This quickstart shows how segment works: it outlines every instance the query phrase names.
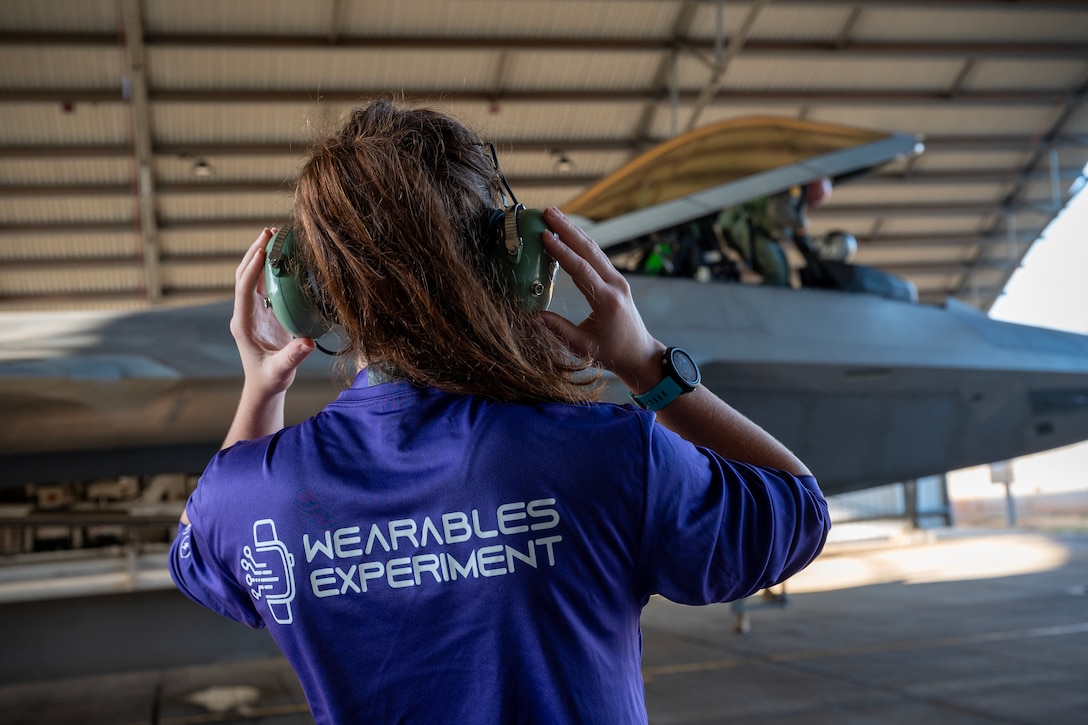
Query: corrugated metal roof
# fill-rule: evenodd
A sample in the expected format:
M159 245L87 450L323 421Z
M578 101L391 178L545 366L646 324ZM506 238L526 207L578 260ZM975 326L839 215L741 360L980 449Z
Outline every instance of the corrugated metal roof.
M76 147L103 144L119 145L131 142L131 115L127 106L123 104L118 89L116 102L86 102L65 99L66 93L58 93L55 100L47 102L35 102L5 101L0 95L0 141L5 146L55 147L60 146Z
M218 0L186 0L186 2L147 2L143 12L145 33L180 33L184 34L221 33L243 35L272 34L320 34L327 31L333 4L331 0L302 3L291 0L266 0L259 2L248 0L225 2Z
M938 153L924 153L916 158L912 167L918 171L949 171L962 170L1003 172L1011 168L1016 168L1025 161L1025 151L946 151Z
M517 53L504 69L501 78L503 86L534 91L578 90L585 91L630 91L644 88L646 76L652 76L656 68L666 55L665 51L650 53L643 51L616 52L605 54L583 51L578 52L541 50ZM476 88L487 82L474 84Z
M164 194L160 196L158 209L161 221L166 224L176 221L201 221L221 219L268 219L270 224L287 218L290 214L291 200L285 193L238 193L216 192L196 193Z
M822 7L802 7L787 4L781 6L772 2L761 11L753 27L750 37L754 39L823 41L836 39L849 21L852 8L844 4ZM711 38L716 25L716 10L710 3L701 7L699 29ZM730 29L740 27L748 11L747 4L735 4L734 14L726 16L725 28Z
M850 33L855 40L876 41L922 40L934 43L939 41L1024 42L1032 41L1053 42L1083 42L1088 35L1088 20L1083 7L1077 8L1074 3L1066 3L1068 10L1054 9L1057 4L1037 3L1019 3L1019 7L1001 7L1002 3L985 4L973 3L974 7L957 7L957 3L949 3L944 7L924 3L915 8L907 7L910 3L900 3L901 7L866 7Z
M773 91L793 91L803 88L812 91L845 90L851 91L860 90L899 91L904 90L939 91L945 89L955 80L961 64L951 59L924 59L918 60L906 58L876 59L861 66L851 59L820 58L801 64L786 65L772 58L739 59L730 67L722 85L727 89ZM690 81L695 84L700 77L697 73ZM705 69L700 73L705 77Z
M501 99L493 104L436 103L483 133L495 139L515 141L543 139L561 140L628 138L634 130L642 107L638 102L583 102L578 104L513 102Z
M69 223L123 222L131 221L135 203L131 197L105 196L87 194L80 195L40 197L26 196L11 198L0 198L0 217L6 225L19 225Z
M91 274L86 267L72 266L46 265L39 269L29 269L21 267L12 270L0 269L0 285L11 293L29 297L52 295L60 288L74 294L82 294L100 292L138 292L143 285L142 270L134 264L118 263L114 265L97 265Z
M1024 59L1012 60L987 60L976 63L964 80L963 89L967 91L981 91L1014 90L1028 88L1038 91L1053 90L1060 92L1076 86L1085 79L1088 56L1088 28L1082 40L1085 44L1085 59L1077 60Z
M49 53L42 53L38 48L31 46L18 46L0 47L0 81L6 89L37 89L57 87L73 90L94 90L117 86L120 99L118 80L124 73L125 58L123 45L119 42L115 47L75 48L57 48Z
M344 22L338 25L341 34L426 35L459 37L489 35L516 38L536 38L545 32L574 37L651 37L668 32L676 7L652 0L616 0L612 2L579 2L544 0L467 0L456 2L427 0L417 3L407 3L396 0L379 0L372 3L353 3L346 8Z
M0 185L27 187L49 187L71 184L131 185L133 161L121 155L110 158L63 158L47 157L10 159L0 164Z
M167 187L171 185L189 185L201 182L201 178L194 178L194 166L202 161L209 166L209 176L203 180L210 184L217 184L237 182L265 182L270 188L279 183L287 184L294 178L303 160L301 154L263 155L245 156L204 152L194 149L168 156L164 155L156 157L154 161L154 177Z
M139 230L134 227L127 232L116 230L105 232L86 232L78 236L70 234L41 232L31 233L6 232L3 239L2 262L43 260L131 258L140 248Z
M887 104L859 105L852 103L830 101L811 112L810 119L874 128L886 128L904 132L917 129L925 136L946 136L1021 135L1028 137L1054 119L1055 109L1054 104L1035 104L1020 106L973 104L942 106L935 102L931 104L921 103L898 106ZM969 134L964 134L964 129L970 129Z
M324 92L373 88L410 91L419 90L431 91L447 89L452 93L466 88L479 88L496 73L496 60L493 52L466 49L433 51L402 49L315 48L311 49L285 48L271 52L266 48L154 48L149 54L150 81L161 91L184 90L226 90L243 88L249 91L284 89L310 89L315 100ZM518 66L527 60L519 55Z
M932 302L954 295L985 308L995 299L1030 240L1046 225L1088 157L1088 54L1088 4L1056 0L950 0L946 4L864 0L781 0L763 4L706 0L348 0L197 0L138 3L143 25L125 32L124 4L111 0L8 0L0 17L0 259L14 266L0 274L0 310L185 304L230 296L236 258L261 227L287 217L292 181L308 141L351 106L377 94L447 110L499 144L502 162L523 203L559 206L652 145L696 125L749 115L780 115L925 136L927 153L841 187L812 220L817 233L840 227L858 234L862 258L910 277ZM142 238L137 138L149 139L153 236ZM145 269L159 269L162 288L149 290ZM129 55L142 47L146 63L131 68ZM132 99L146 83L147 105Z
M159 239L164 257L205 256L221 255L225 258L235 255L239 248L244 248L258 236L262 228L207 229L202 227L193 226L188 228L166 227L160 230Z
M910 190L910 203L917 204L959 203L985 206L994 203L1001 177L995 177L991 182L932 184L918 185ZM903 190L897 185L881 185L845 184L834 190L832 198L837 204L850 205L883 205L892 206L903 201Z
M100 32L111 33L117 31L117 0L52 0L45 2L38 0L5 0L2 22L5 29L20 32L52 32L75 33Z
M167 288L182 290L203 290L219 288L234 285L236 266L225 262L188 262L183 259L165 261L162 268L163 282Z

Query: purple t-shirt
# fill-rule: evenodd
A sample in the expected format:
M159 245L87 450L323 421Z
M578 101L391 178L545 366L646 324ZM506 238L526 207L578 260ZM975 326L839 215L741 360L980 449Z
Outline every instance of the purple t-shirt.
M730 461L690 444L654 422L653 414L617 405L511 404L392 382L368 388L365 373L320 414L294 427L221 451L211 462L186 507L192 525L182 526L171 550L171 574L183 593L212 610L253 627L266 627L294 667L318 722L645 723L639 621L641 609L655 592L679 603L702 604L745 597L802 569L820 551L829 526L826 505L814 479Z

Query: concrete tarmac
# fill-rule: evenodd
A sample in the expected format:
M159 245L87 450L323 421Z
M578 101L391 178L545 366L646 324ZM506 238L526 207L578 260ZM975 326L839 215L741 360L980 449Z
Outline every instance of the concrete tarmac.
M919 536L892 543L834 544L808 570L789 582L787 606L752 599L747 634L736 634L737 615L729 605L688 608L655 597L643 614L644 676L650 723L857 724L946 723L956 725L1003 723L1062 725L1088 721L1088 533L1049 535L1026 532L951 531L935 536ZM0 605L0 721L11 725L249 723L289 724L313 722L296 681L266 634L231 623L189 603L174 591Z

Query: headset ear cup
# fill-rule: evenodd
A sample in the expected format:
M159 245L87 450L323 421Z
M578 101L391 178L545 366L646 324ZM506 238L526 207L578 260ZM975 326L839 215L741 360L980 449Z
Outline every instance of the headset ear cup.
M309 270L300 269L296 255L294 227L288 227L278 231L269 242L266 251L265 277L266 291L273 311L280 324L295 336L317 339L327 333L331 326L315 305L317 284Z
M518 203L503 210L497 210L491 214L490 220L495 255L511 295L535 313L548 308L551 302L558 264L544 249L542 236L547 229L543 219L543 212L536 209L526 209Z
M550 306L559 267L558 262L545 251L543 243L543 233L549 230L543 219L543 211L536 209L526 209L519 214L517 222L518 230L524 244L519 267L525 271L520 275L519 286L528 307L535 312L545 310Z

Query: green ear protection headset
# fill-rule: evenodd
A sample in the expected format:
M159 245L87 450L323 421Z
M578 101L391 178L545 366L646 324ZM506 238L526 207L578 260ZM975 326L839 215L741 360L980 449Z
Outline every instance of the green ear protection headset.
M509 294L534 312L547 309L551 301L558 264L543 248L542 235L547 230L541 210L526 208L518 202L504 175L499 170L495 147L491 145L490 150L499 180L504 208L492 210L487 219L483 242L497 262ZM333 327L331 310L319 309L318 284L310 271L302 268L297 260L296 227L288 226L277 231L266 247L265 277L267 300L280 324L295 336L317 339L328 333ZM318 345L323 352L336 354Z
M311 272L297 263L296 228L290 225L277 231L266 246L265 284L267 297L266 304L271 307L275 316L282 326L296 337L304 337L316 340L329 332L332 327L324 311L317 308L317 283Z

